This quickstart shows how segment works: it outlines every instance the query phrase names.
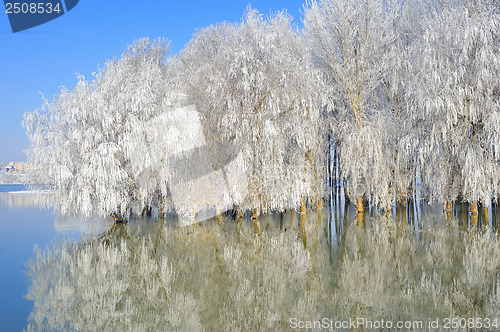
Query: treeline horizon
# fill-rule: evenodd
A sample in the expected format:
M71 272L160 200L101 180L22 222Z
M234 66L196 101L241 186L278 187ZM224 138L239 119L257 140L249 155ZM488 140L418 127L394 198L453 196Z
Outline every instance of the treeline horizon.
M448 206L457 199L471 203L471 213L477 213L477 206L497 202L500 192L500 1L374 0L321 0L306 2L300 30L285 11L265 17L249 6L240 23L225 22L199 29L179 54L169 55L169 40L143 38L128 47L119 58L109 60L89 81L80 75L75 89L64 89L51 101L45 99L41 109L26 113L24 123L31 142L27 157L38 169L35 180L56 190L55 206L60 212L123 218L155 209L161 212L174 210L171 183L190 179L179 179L170 160L186 148L198 133L184 131L172 119L175 110L195 104L206 143L229 142L241 149L246 175L247 195L234 200L234 212L252 211L255 218L262 212L298 209L305 214L306 204L321 210L321 201L330 195L329 187L343 183L346 194L362 213L365 201L386 210L417 195Z

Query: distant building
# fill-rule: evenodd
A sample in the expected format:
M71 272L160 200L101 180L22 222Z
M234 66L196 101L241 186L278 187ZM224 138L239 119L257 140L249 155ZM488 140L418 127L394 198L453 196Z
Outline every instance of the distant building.
M33 167L31 163L25 162L10 162L8 166L4 167L7 172L16 173L28 173Z

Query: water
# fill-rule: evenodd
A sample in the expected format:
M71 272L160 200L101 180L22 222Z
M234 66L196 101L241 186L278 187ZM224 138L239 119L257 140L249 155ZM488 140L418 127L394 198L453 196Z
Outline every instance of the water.
M0 263L2 267L0 277L2 288L2 300L0 300L0 331L18 331L26 326L26 318L32 308L32 303L23 298L27 291L26 280L24 272L25 261L33 254L33 245L46 246L57 235L53 228L53 218L52 213L45 211L40 211L38 207L34 207L24 194L14 195L6 193L12 189L18 190L20 186L0 185L0 229Z
M11 192L27 191L27 186L23 184L0 184L0 193Z
M2 286L2 296L0 302L0 331L20 331L26 328L28 317L33 308L33 302L24 298L28 291L25 265L29 258L33 256L34 247L44 248L55 243L59 243L64 240L71 241L79 240L81 234L93 229L86 223L78 224L72 223L70 218L58 218L51 209L41 209L39 200L31 193L24 191L26 187L22 185L0 185L0 264L1 268L0 279ZM98 223L102 230L104 223ZM83 228L87 225L87 229Z
M0 194L2 281L7 287L1 301L2 331L17 331L23 329L55 331L64 330L177 330L181 331L214 330L272 330L287 331L296 326L321 323L332 331L346 321L366 318L376 324L381 321L423 324L421 330L443 330L447 317L477 317L494 319L500 310L500 241L495 231L488 231L496 217L492 210L475 220L463 215L457 205L450 218L444 218L440 207L423 209L423 219L408 213L414 208L398 209L388 216L365 215L362 227L357 225L358 218L352 207L331 206L320 214L310 211L304 218L293 211L264 216L256 224L249 219L239 221L227 214L220 223L215 219L183 228L176 227L176 220L156 221L141 219L115 225L108 220L81 220L77 218L57 217L49 210L39 210L27 194L5 194ZM441 328L431 329L428 325L437 321Z

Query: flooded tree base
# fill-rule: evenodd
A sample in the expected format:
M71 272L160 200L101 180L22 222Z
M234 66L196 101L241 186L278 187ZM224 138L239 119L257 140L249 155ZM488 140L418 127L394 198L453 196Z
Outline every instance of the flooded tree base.
M118 224L127 223L127 219L119 215L113 213L111 216L116 224Z

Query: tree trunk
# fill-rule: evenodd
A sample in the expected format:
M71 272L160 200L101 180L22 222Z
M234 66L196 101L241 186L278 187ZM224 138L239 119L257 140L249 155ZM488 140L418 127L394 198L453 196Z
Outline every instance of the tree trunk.
M238 225L242 224L243 222L244 213L243 212L240 208L237 208L237 221Z
M259 222L257 218L254 218L252 217L254 228L255 234L260 234L260 229Z
M359 213L364 213L364 199L363 195L362 195L358 197L356 201L357 211Z
M444 212L448 218L452 219L453 217L453 201L448 201L443 204L443 208Z
M362 226L364 223L364 213L360 212L362 213L357 213L357 217L356 218L357 224L358 226Z
M483 218L483 225L489 225L489 216L488 207L484 206L483 206L484 217Z
M476 215L478 214L478 210L477 201L472 201L470 204L470 212L472 215Z
M305 200L304 196L301 197L300 206L300 213L301 215L305 215L307 210L306 209Z
M476 227L477 226L478 218L478 214L471 214L470 217L470 225L471 229L472 227Z
M123 223L127 222L126 219L119 215L115 213L112 213L111 215L115 222L115 223L120 224L118 223Z
M364 195L360 195L356 200L357 216L357 225L361 226L364 222Z
M402 224L403 228L407 226L407 208L405 203L402 207Z
M260 212L258 208L254 208L252 218L253 219L255 220L258 219Z
M453 210L453 203L452 201L448 201L443 203L443 208L445 212L448 212Z

